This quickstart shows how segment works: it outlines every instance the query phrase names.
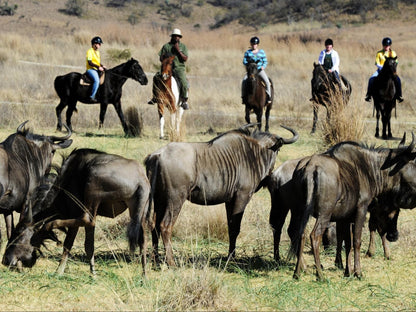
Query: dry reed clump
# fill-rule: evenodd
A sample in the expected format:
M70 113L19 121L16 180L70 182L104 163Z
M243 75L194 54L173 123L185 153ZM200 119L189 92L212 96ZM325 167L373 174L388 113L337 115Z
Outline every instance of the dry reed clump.
M160 293L157 304L160 310L171 311L208 310L224 309L229 307L229 303L225 303L222 289L221 280L217 278L217 275L206 268L203 270L193 270L180 275L174 275L166 285L168 287Z
M143 118L141 114L140 115L137 108L133 106L129 106L125 112L127 128L128 128L128 136L133 137L137 137L141 135L143 128Z
M331 92L327 105L328 117L323 123L322 127L324 143L330 146L343 141L361 141L364 131L364 121L363 110L359 108L355 102L344 104L344 96L341 91Z

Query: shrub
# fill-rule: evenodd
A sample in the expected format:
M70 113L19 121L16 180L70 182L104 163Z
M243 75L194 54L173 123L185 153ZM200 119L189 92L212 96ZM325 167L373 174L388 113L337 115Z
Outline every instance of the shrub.
M16 4L12 6L9 6L7 1L6 3L5 1L4 5L1 5L0 8L0 15L5 15L10 16L14 15L16 10L17 10L18 6Z
M79 17L83 15L85 12L85 8L84 10L85 5L85 1L83 0L67 0L66 4L65 5L65 10L63 10L64 13L70 15L74 15Z

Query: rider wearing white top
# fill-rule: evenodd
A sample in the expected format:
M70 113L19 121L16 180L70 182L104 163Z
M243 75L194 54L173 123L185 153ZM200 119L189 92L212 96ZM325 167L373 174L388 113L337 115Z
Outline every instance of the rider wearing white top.
M319 64L323 65L326 71L330 73L334 73L338 80L339 80L339 69L340 59L338 53L333 48L333 40L328 38L325 42L325 49L321 51L318 60Z

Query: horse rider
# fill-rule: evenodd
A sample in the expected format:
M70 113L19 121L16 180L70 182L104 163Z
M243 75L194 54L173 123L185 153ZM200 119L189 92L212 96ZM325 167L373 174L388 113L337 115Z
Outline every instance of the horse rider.
M271 88L270 81L265 71L268 63L265 51L258 48L260 41L258 37L252 37L250 40L251 47L244 53L243 62L244 65L249 65L247 64L253 61L257 63L258 74L262 79L266 85L267 104L271 104ZM242 104L245 104L245 97L246 97L244 85L248 75L245 75L242 82Z
M332 73L335 77L338 83L342 86L341 80L339 74L339 70L340 60L338 52L333 49L333 40L329 38L325 40L325 49L320 52L318 60L318 63L321 64L328 73Z
M175 78L179 80L180 97L181 107L185 110L189 109L188 100L188 96L189 84L187 80L185 71L186 71L185 63L188 59L188 50L185 44L179 41L182 37L180 29L176 28L172 30L171 39L168 43L164 44L158 54L161 62L164 59L166 55L175 55L173 62L173 73ZM153 88L153 98L147 103L152 105L156 103L155 88ZM154 77L155 80L157 74ZM153 83L153 87L156 85Z
M103 43L102 39L98 36L92 38L91 43L91 48L88 49L86 55L86 73L93 81L92 92L90 98L92 102L97 102L96 98L96 94L99 87L100 75L106 68L101 62L100 52L99 49Z
M370 102L372 96L371 91L374 80L379 74L385 62L385 57L389 57L393 58L398 56L395 51L391 49L392 41L390 37L384 37L382 43L383 49L377 52L375 62L377 69L375 73L371 76L368 82L368 86L365 101ZM396 91L396 98L399 103L403 102L402 94L401 81L398 75L396 75L395 85Z

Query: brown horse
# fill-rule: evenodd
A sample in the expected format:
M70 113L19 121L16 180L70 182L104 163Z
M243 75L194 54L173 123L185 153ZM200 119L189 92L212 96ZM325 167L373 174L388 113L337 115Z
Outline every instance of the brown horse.
M268 132L269 130L269 119L270 111L273 105L274 91L273 84L270 78L271 90L271 102L267 104L267 98L265 86L263 80L258 76L259 71L255 62L251 62L246 65L247 74L247 78L244 82L243 85L244 103L246 107L245 110L245 119L248 124L250 124L250 113L253 112L257 115L257 121L259 130L261 131L263 110L265 110L265 131Z
M158 109L160 128L160 139L164 139L164 111L166 107L171 115L171 125L176 131L176 135L179 136L180 132L180 125L183 113L183 109L180 105L179 88L177 80L173 75L173 61L175 57L174 55L167 55L162 61L161 68L161 72L155 75L153 82L154 94Z

